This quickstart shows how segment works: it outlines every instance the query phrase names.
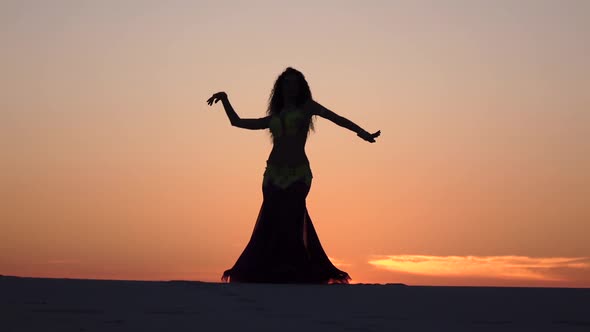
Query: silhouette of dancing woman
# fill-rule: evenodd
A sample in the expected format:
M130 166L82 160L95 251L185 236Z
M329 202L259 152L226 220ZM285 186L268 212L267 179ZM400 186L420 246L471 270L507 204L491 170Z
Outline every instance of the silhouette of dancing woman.
M361 138L369 142L374 142L380 131L371 134L349 120L329 110L313 100L309 86L303 74L295 69L289 67L278 76L270 95L267 116L260 118L242 119L236 114L225 92L217 92L206 101L210 105L221 101L232 126L254 130L269 129L273 139L273 147L266 164L262 182L263 200L250 240L246 247L232 268L224 271L221 280L225 282L300 283L330 284L335 283L348 283L351 278L347 273L335 267L323 250L306 207L306 200L312 181L312 174L309 162L305 152L305 145L309 131L313 126L312 117L318 115L354 132Z

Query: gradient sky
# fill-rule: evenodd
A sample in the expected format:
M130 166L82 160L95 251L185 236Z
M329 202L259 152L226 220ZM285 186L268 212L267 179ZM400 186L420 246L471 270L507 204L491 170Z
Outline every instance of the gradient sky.
M269 94L276 77L289 65L304 72L315 100L370 131L382 130L378 143L370 144L320 117L306 147L315 178L306 203L325 252L358 283L402 283L426 285L505 285L590 287L590 2L584 1L206 1L2 1L0 12L0 275L157 280L172 279L219 281L223 271L233 265L249 240L262 201L261 180L271 144L267 132L232 128L220 104L210 107L204 102L213 92L226 91L241 117L264 117Z

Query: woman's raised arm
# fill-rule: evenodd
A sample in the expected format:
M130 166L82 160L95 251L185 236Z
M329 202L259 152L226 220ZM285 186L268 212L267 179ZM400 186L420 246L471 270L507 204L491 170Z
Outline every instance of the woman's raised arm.
M210 106L214 103L216 103L221 100L225 111L230 121L231 125L236 127L255 130L256 129L264 129L269 127L270 116L259 118L250 118L244 119L240 118L233 108L225 92L218 92L208 99L207 102Z
M313 100L310 100L306 106L310 108L313 115L318 115L331 121L336 124L340 126L348 129L356 133L360 137L367 141L371 142L375 142L375 138L380 135L380 130L372 134L366 131L356 124L350 120L337 114L330 110Z

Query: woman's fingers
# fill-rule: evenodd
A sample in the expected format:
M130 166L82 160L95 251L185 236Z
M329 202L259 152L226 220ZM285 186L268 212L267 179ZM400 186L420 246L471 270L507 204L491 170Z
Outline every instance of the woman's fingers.
M375 141L374 137L379 136L377 135L381 132L377 132L374 134L372 134L363 130L363 131L357 134L360 137L364 140L368 141L369 142L374 143Z
M372 134L368 133L366 133L364 139L367 141L372 143L375 142L375 141Z
M216 103L221 100L226 96L226 93L224 92L218 92L214 94L207 100L207 102L210 106L214 103Z
M220 92L213 94L207 101L207 103L211 106L213 103L217 103L220 99L221 101L221 94L224 92Z
M369 134L367 138L364 138L368 141L372 143L376 142L375 138L379 136L380 136L380 130L372 134Z

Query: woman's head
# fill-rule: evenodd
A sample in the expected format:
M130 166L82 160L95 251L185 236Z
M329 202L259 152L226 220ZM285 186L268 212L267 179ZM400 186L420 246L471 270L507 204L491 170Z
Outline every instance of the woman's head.
M279 75L275 82L270 95L267 112L269 116L280 113L284 106L287 99L294 103L296 107L300 107L312 98L311 92L308 84L303 74L299 71L291 67L288 67ZM313 132L314 128L313 119L310 119L306 134L308 135L310 128Z
M296 106L300 106L310 99L312 98L309 86L303 74L299 71L291 67L288 67L279 75L275 82L269 98L268 113L270 115L279 113L283 107L286 99L290 99L294 102Z

